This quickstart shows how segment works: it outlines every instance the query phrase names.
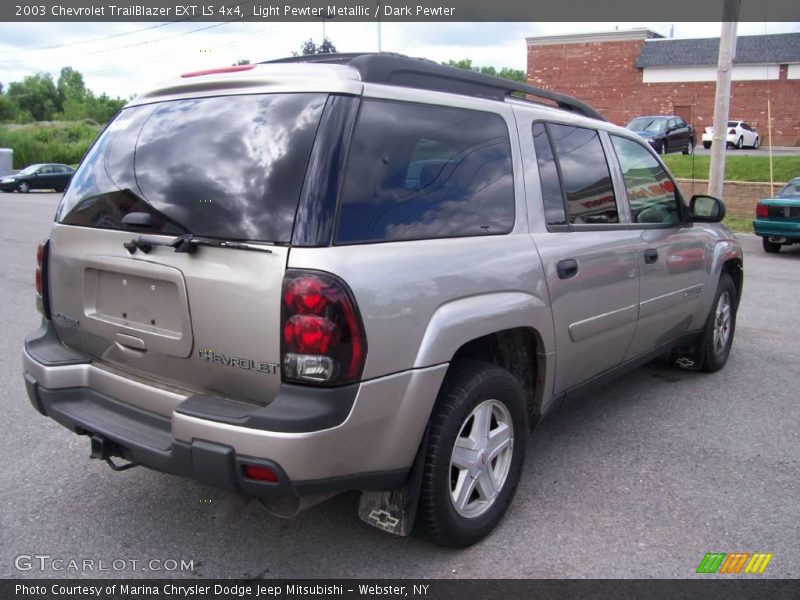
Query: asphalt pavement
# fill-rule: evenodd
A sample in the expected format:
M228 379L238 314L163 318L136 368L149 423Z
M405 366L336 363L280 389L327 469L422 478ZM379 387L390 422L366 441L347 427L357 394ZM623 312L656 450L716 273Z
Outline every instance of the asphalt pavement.
M300 577L519 578L692 578L706 552L764 552L774 554L763 577L800 578L800 344L800 246L773 256L764 254L756 237L742 236L746 265L745 285L734 346L727 368L716 374L696 373L650 364L553 413L533 434L519 491L507 517L489 538L466 550L445 550L415 538L396 538L365 525L356 516L357 494L343 494L288 521L271 516L252 502L237 519L216 519L224 494L191 481L139 468L118 474L89 456L89 442L37 413L28 402L23 384L20 355L24 336L38 325L33 286L36 244L46 236L59 198L55 193L0 194L0 323L0 405L5 426L0 445L0 577L226 577L247 578Z

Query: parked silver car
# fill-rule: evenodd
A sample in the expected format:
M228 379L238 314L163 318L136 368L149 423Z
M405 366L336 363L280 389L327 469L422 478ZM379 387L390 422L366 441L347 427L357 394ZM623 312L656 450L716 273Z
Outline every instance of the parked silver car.
M44 322L24 343L24 376L31 402L42 414L91 439L92 455L120 470L137 464L261 498L268 508L285 516L337 491L362 490L359 515L373 526L402 535L416 528L439 543L461 547L479 541L495 527L512 501L522 470L529 431L561 401L659 356L668 355L685 367L714 371L723 367L731 349L742 282L742 252L733 235L721 224L725 206L717 199L698 195L687 203L653 149L635 133L611 124L582 102L553 92L397 55L376 54L301 58L186 75L132 101L99 137L78 169L37 260L37 298Z

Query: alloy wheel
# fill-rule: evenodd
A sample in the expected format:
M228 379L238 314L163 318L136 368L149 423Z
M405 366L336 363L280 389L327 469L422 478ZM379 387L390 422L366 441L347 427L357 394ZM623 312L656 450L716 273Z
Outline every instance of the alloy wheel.
M510 413L504 404L496 400L486 400L476 406L466 418L457 437L452 451L450 465L450 494L453 507L458 514L466 518L476 518L485 513L495 502L507 479L513 456L514 428Z
M715 354L721 354L727 346L730 340L732 312L731 301L729 293L725 291L719 297L715 311L713 334L713 346Z

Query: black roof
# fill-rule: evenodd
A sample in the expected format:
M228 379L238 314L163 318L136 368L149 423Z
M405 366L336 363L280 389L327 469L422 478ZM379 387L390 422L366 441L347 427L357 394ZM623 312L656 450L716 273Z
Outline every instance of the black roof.
M600 113L588 105L570 96L539 88L515 81L439 64L433 61L391 53L350 53L348 54L322 54L292 57L263 62L270 63L308 62L346 65L358 71L362 81L453 93L497 100L503 100L516 92L553 102L560 108L595 119L604 120Z
M636 63L638 68L653 67L713 66L718 64L719 38L704 38L700 39L669 39L647 40L643 45ZM800 62L800 33L787 33L737 37L734 64L783 64Z

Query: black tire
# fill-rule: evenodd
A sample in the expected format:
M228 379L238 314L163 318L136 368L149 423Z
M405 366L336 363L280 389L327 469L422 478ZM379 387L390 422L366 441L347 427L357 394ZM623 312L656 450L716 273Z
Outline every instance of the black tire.
M529 431L524 393L518 381L507 371L489 363L478 361L465 361L451 367L442 386L431 418L416 527L418 533L438 544L453 547L465 547L480 541L492 531L505 514L517 488L525 457ZM499 449L495 457L487 456L488 448L467 450L475 459L469 471L454 463L457 439L471 441L464 434L488 441L509 430L511 436L506 445ZM497 475L496 469L503 473L498 491L493 478L491 488L495 495L491 501L485 501L483 477ZM487 432L495 431L493 436L481 437L476 420L489 409ZM466 489L464 505L458 510L454 496L460 488ZM465 516L471 509L477 514ZM470 473L473 466L476 474Z
M683 152L684 155L692 155L694 151L694 148L695 142L693 138L690 138L688 142L687 147Z
M711 142L703 142L703 147L706 149L710 149L711 147Z
M755 139L755 141L753 147L754 150L759 148L760 144L760 140L758 136Z
M708 372L716 372L724 367L728 359L734 338L738 300L737 292L732 279L727 273L723 273L720 278L712 307L702 334L699 351L702 370ZM721 314L721 308L726 302L728 307L727 320L727 334L724 338L724 342L717 336L722 334L721 330L725 316Z
M735 146L737 150L742 150L743 148L743 138L741 135L740 137L736 143L736 146Z
M30 190L30 186L29 182L23 180L23 181L18 182L16 188L18 192L23 193L28 193Z
M762 237L762 244L763 250L767 253L778 253L780 250L782 245L777 243L771 242L767 237Z

